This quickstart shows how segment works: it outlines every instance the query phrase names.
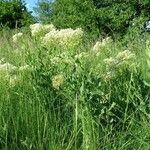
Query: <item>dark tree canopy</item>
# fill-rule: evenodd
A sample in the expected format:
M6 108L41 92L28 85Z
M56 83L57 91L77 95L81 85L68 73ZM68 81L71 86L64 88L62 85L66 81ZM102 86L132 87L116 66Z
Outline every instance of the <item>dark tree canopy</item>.
M34 19L30 12L28 12L24 2L20 0L0 0L0 23L1 27L6 26L11 28L20 27L27 25L33 22L34 20Z
M72 28L81 27L86 31L91 34L96 36L100 33L108 34L112 34L111 35L116 33L125 34L129 27L133 24L134 20L136 20L145 21L149 19L150 13L150 1L148 0L115 0L56 0L52 3L47 1L48 0L42 0L40 4L44 3L44 7L39 5L39 9L41 10L39 14L45 15L47 19L45 20L48 22L52 22L56 27L61 28L66 28L70 27ZM47 9L44 8L49 8ZM144 26L144 21L143 24Z

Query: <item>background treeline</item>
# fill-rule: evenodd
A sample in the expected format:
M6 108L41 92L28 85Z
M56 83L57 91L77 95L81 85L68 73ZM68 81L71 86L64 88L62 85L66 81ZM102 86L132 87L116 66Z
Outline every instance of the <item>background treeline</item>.
M27 11L29 10L27 10L25 2L20 0L0 0L0 27L4 27L15 28L19 27L26 26L34 22L35 19L34 18L31 14L32 13Z
M104 34L109 34L113 35L117 33L121 34L121 35L126 33L130 27L139 29L143 29L144 27L144 23L149 19L150 13L150 1L148 0L142 0L144 1L136 0L131 0L133 1L125 0L56 0L52 3L49 1L45 0L41 0L38 5L38 7L37 11L39 15L39 20L40 20L45 23L53 22L54 25L59 28L69 28L69 27L73 28L80 27L91 34L91 35L96 36L100 33L106 35Z
M1 26L8 26L11 28L25 26L32 23L36 20L43 23L52 23L58 28L75 28L80 27L87 31L91 36L96 37L100 34L103 35L123 35L131 28L140 31L144 29L145 22L149 20L150 12L150 0L144 0L143 1L137 0L131 0L133 1L125 0L53 0L55 1L47 0L40 0L37 4L35 10L37 14L36 19L31 14L27 9L24 1L20 0L0 0L0 22Z

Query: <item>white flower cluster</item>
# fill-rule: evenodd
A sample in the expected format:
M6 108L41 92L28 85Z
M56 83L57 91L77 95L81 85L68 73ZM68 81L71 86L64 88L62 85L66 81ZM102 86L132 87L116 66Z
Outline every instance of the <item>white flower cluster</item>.
M14 43L17 43L19 39L23 36L23 33L19 32L21 33L18 33L14 35L13 36L12 38Z
M128 50L124 50L126 51L120 52L116 55L117 56L113 58L113 57L108 58L104 59L104 61L106 65L106 69L107 71L105 75L105 79L110 79L115 76L115 73L118 69L119 68L122 66L123 68L124 64L126 66L127 64L128 69L133 66L134 62L131 60L134 60L135 56L133 53Z
M132 53L128 50L124 50L123 52L119 52L116 57L118 60L127 61L133 58L135 58L135 54Z
M56 30L53 30L46 34L42 40L43 45L46 45L44 46L49 47L52 43L56 43L64 47L66 46L70 46L75 44L79 42L80 42L81 36L82 38L83 33L82 29L78 28L79 29L74 30L70 28L66 29Z
M24 71L31 70L31 67L28 65L23 65L25 66L21 66L19 67L19 71Z
M38 36L42 34L44 34L50 31L55 29L55 28L53 24L49 24L43 25L39 23L34 24L30 25L31 32L32 36Z
M14 87L17 83L22 83L22 73L23 75L26 71L30 71L33 69L28 65L22 65L24 66L16 67L16 68L18 72L17 74L16 74L11 75L10 73L9 83L10 87ZM25 83L24 79L23 82Z
M11 74L18 69L17 68L17 67L11 64L6 62L7 63L4 63L4 59L0 61L0 74L1 80L3 80L9 84L11 86L12 81L14 83L12 80L13 79L14 75L12 78L12 75Z
M64 76L61 74L57 74L59 75L54 75L56 76L52 77L52 84L54 88L58 90L59 89L62 84L63 86L64 80Z
M55 57L54 57L50 59L51 63L51 64L56 65L60 63L61 62L61 58L57 56Z
M118 66L128 63L129 61L134 59L135 58L135 54L134 54L128 50L124 50L123 52L119 52L115 58L111 57L106 59L104 59L104 63L105 62L107 66L111 67L114 66Z
M19 75L19 73L22 73L20 72L28 70L31 68L27 65L22 66L18 67L17 67L7 62L4 63L4 59L0 60L0 77L2 78L9 83L10 87L14 87L19 81L20 80Z
M9 63L3 63L5 64L0 64L0 71L12 71L17 69L17 67Z
M104 59L105 64L110 67L118 64L118 60L112 57Z
M97 52L100 48L101 46L101 42L99 41L97 41L93 48L92 49L92 50Z
M101 49L107 45L110 41L110 37L108 37L106 38L101 41L97 41L95 45L93 46L92 50L95 54L96 52L96 56L99 56L101 52Z

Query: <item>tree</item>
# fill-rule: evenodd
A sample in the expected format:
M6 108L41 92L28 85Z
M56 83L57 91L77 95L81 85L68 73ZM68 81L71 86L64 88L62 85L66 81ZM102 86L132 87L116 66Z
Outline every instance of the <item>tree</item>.
M97 0L93 0L93 4L95 5L97 11L96 12L96 16L98 23L98 27L103 31L107 33L116 33L114 32L125 34L128 29L131 25L133 22L135 18L136 21L139 17L140 20L142 15L145 19L142 20L147 20L150 13L150 1L148 0L143 1L137 0L131 0L133 1L125 0L103 0L101 1ZM143 24L144 26L144 21Z
M147 20L150 15L150 1L148 0L115 0L56 0L52 3L46 3L46 9L48 6L49 10L45 12L49 12L51 13L46 13L48 22L52 22L56 27L61 28L70 28L68 27L75 28L80 27L95 37L99 35L99 34L110 35L114 35L115 33L123 35L127 32L129 27L133 24L134 20L142 20L141 17L142 15L143 21ZM42 8L39 4L40 9L42 10L47 10L43 8ZM42 11L43 15L45 11ZM144 21L143 24L144 26Z
M95 8L93 4L90 0L56 0L52 5L52 12L51 19L54 25L59 28L75 28L80 27L89 33L93 36L97 36L99 32L97 25L95 14Z
M51 0L39 0L37 5L38 6L34 8L34 9L38 15L37 17L40 22L48 23L51 22L51 17L50 17L52 13L51 8L51 4L52 4Z
M34 19L30 12L28 12L24 2L20 0L0 0L0 23L1 27L3 26L7 26L11 28L20 27L27 25L28 25L34 21Z

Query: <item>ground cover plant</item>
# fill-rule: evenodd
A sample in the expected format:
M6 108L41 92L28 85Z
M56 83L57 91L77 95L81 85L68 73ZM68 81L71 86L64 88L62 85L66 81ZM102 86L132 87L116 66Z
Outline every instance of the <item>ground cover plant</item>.
M112 149L116 150L139 149L148 150L150 147L150 127L149 123L150 119L150 57L150 37L149 33L138 34L133 36L130 32L121 40L113 39L110 37L101 37L95 41L86 40L86 35L81 28L71 29L56 29L55 25L49 24L45 25L37 23L32 25L28 28L11 30L0 30L0 97L0 149L18 150L22 149L49 150L70 150L74 149L89 150L95 150L99 149L106 150Z

